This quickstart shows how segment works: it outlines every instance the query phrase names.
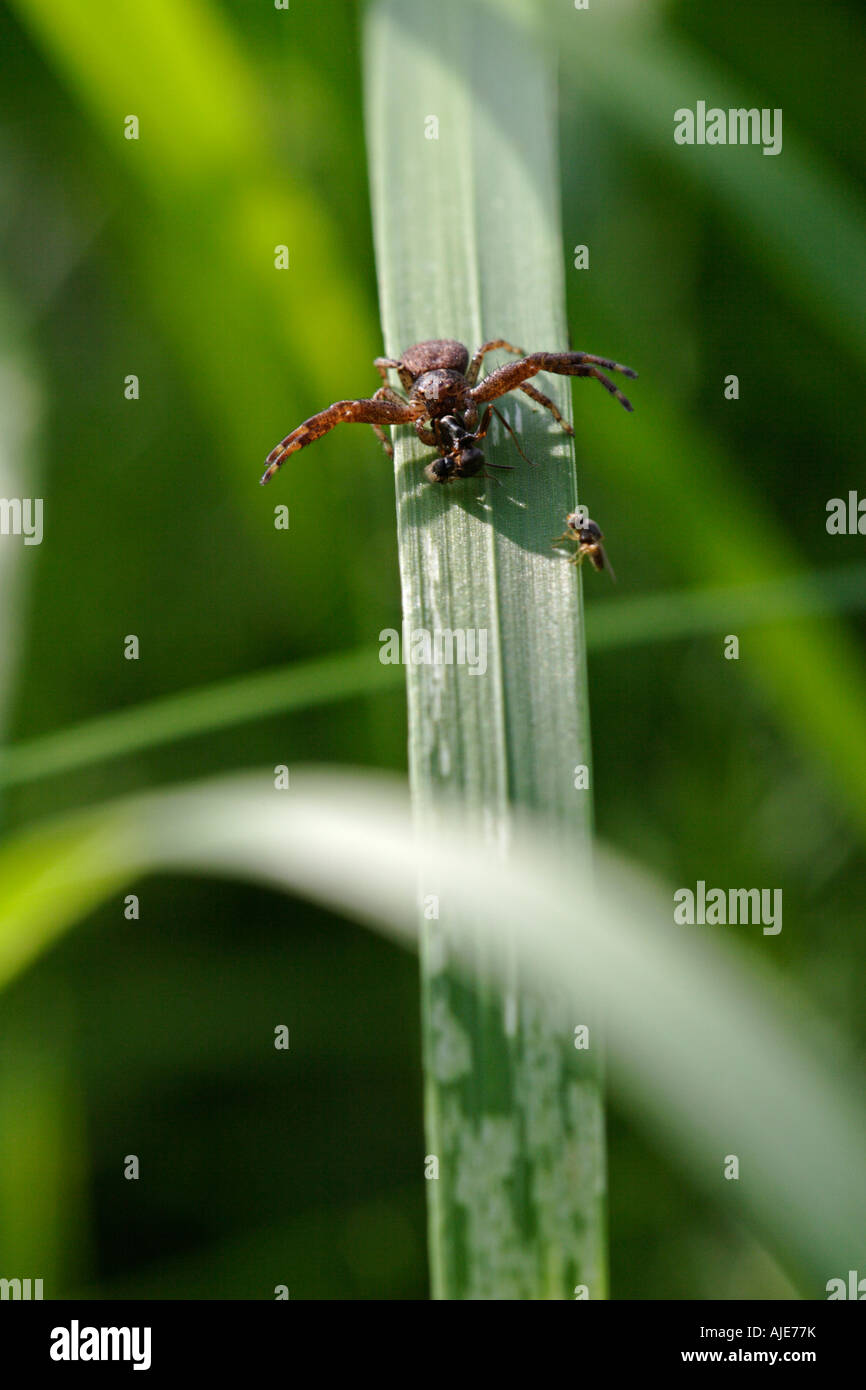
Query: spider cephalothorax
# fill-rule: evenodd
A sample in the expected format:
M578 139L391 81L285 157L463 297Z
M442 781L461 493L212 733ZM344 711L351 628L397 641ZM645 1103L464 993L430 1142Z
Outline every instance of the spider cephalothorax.
M420 439L441 454L425 471L429 481L444 483L479 474L484 462L478 443L486 434L493 412L517 440L504 417L489 403L516 388L547 409L567 433L574 433L553 402L527 381L541 370L568 376L593 376L631 412L632 405L601 368L635 378L637 372L614 361L581 352L537 352L531 355L503 340L492 340L482 345L470 360L467 347L456 340L433 340L413 345L399 359L379 358L374 363L384 382L371 398L339 401L300 424L268 454L262 483L267 483L290 455L310 444L342 422L370 423L389 457L394 452L384 433L384 426L413 425ZM478 376L485 354L499 348L517 355L519 360L502 365L478 383ZM406 394L402 395L388 384L387 370L395 369ZM480 417L479 407L484 404L488 407Z

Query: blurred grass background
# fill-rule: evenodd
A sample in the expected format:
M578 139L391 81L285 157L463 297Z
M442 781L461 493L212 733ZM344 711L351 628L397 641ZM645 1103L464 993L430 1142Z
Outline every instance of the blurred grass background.
M334 432L266 492L256 487L263 453L295 423L333 399L373 389L372 358L381 351L361 114L358 12L350 2L280 11L235 0L156 0L127 11L102 0L17 0L0 6L0 265L3 494L45 497L45 542L38 548L0 537L8 743L14 744L165 695L352 647L377 647L380 628L400 625L392 477L369 430ZM572 345L629 361L642 372L628 432L589 383L574 388L581 494L604 529L620 585L587 584L591 610L670 593L638 642L608 642L589 660L598 831L673 884L782 887L785 929L776 939L731 927L793 976L863 1050L866 690L862 615L802 616L796 591L784 619L667 634L681 594L808 573L863 590L863 538L826 535L826 500L862 486L863 328L853 247L863 256L865 20L853 3L824 14L807 6L702 4L610 4L603 25L561 6L561 139L564 241L590 246L590 271L568 271ZM46 1278L46 1296L262 1297L284 1282L298 1298L426 1297L417 963L319 910L245 887L166 877L140 884L141 920L126 922L120 901L68 937L5 992L0 1011L0 1274ZM655 1151L615 1109L610 1120L612 1296L623 1298L775 1297L790 1292L783 1273L726 1212L681 1185L676 1154ZM7 830L68 807L219 770L312 759L405 768L404 698L398 683L373 695L255 720L0 792ZM674 107L744 104L784 109L785 151L774 160L750 148L684 152L672 142ZM141 1155L143 1180L123 1181L123 1155ZM722 660L725 632L740 632L740 661ZM140 635L141 660L122 660L123 636ZM291 1052L273 1051L273 1027L291 1027ZM273 270L273 247L290 245L291 270ZM291 506L289 533L273 529L273 507ZM141 140L122 139L126 114L140 115ZM126 374L140 376L141 400L123 399ZM740 400L723 399L727 374L739 375Z

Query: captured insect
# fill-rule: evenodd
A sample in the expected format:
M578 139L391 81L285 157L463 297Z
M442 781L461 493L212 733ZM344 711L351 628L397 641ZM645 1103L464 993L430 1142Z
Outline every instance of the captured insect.
M485 437L493 411L518 443L513 430L490 402L517 388L549 412L568 435L574 433L553 402L527 380L542 371L568 376L594 377L630 412L632 405L602 368L635 379L637 372L612 360L581 352L537 352L527 355L524 350L500 339L484 343L471 358L465 345L454 340L432 340L411 346L400 359L377 358L374 363L384 383L371 398L339 401L301 423L269 453L261 483L268 483L289 456L314 442L342 422L371 424L388 457L394 453L382 427L412 424L423 443L438 450L438 457L424 470L429 482L446 483L481 473L485 461L478 442ZM519 360L502 365L478 382L484 355L498 348L516 355ZM388 385L388 370L397 371L405 396ZM488 405L482 416L478 407Z
M580 565L586 557L597 571L607 570L611 578L615 583L616 577L602 544L603 534L597 523L589 518L584 510L578 509L566 517L567 532L553 540L552 544L556 545L564 541L577 541L577 549L568 562Z
M424 468L425 477L431 482L443 483L477 475L493 476L483 471L486 460L477 443L487 435L491 414L495 415L512 438L522 457L529 463L513 429L505 418L495 407L488 405L478 428L473 432L468 430L455 415L447 415L431 421L431 428L438 447L445 452ZM509 465L487 464L490 468L507 469Z

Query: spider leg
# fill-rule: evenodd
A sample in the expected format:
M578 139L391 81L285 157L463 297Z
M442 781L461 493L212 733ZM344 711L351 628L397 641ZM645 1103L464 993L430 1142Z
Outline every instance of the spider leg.
M436 433L430 428L424 424L423 419L417 419L414 423L416 433L423 443L429 447L438 448L442 447L441 442Z
M387 384L377 390L370 399L374 401L381 400L387 400L395 404L402 406L406 406L407 402L405 398Z
M532 461L528 459L521 447L517 435L501 412L492 405L488 405L481 419L480 426L473 432L477 441L486 437L489 429L491 414L495 414L498 419L511 436L518 450L526 462L532 464ZM507 467L504 465L498 465L490 464L491 467Z
M498 349L502 349L513 353L519 357L526 357L525 350L515 346L502 339L488 341L478 349L473 357L465 375L469 385L475 385L483 358L488 352Z
M565 353L543 353L534 355L548 359L546 365L540 369L564 375L578 374L574 369L584 364L590 364L618 372L635 380L639 374L634 370L611 359L607 359L596 355L582 352L567 352Z
M487 412L485 412L485 419L487 419L491 411L495 414L510 435L517 449L524 461L534 467L535 463L527 457L520 444L518 437L516 433L502 413L493 406L488 406Z
M381 357L375 359L373 364L381 376L384 386L388 387L388 378L387 373L389 368L397 370L400 366L401 362L395 359Z
M588 367L573 373L578 376L590 376L596 379L613 395L617 398L627 411L632 412L633 407L628 399L615 384L597 367ZM525 385L522 389L526 389Z
M389 400L396 404L405 405L405 400L394 390L386 384L375 392L371 400ZM374 423L371 427L388 458L393 459L394 453L393 446L380 425Z
M339 401L300 424L276 446L266 458L266 469L261 480L262 484L267 483L291 454L309 445L342 422L384 425L411 423L417 416L417 409L408 403L379 399L361 399Z
M493 406L488 406L481 418L481 423L474 431L476 439L481 439L485 438L488 432L490 422L491 414L493 410Z
M393 460L394 454L393 445L387 437L382 427L375 423L370 426L389 460Z
M632 410L631 404L617 389L595 370L600 367L618 371L629 377L634 377L638 374L632 369L607 359L580 352L555 353L549 352L538 352L527 356L518 362L508 363L498 368L471 390L470 395L477 403L491 401L506 393L523 385L526 380L541 371L570 376L598 375L606 389L611 389L627 410Z
M574 437L574 431L571 425L564 419L555 403L547 396L528 383L523 383L519 389L530 398L548 410L567 435Z

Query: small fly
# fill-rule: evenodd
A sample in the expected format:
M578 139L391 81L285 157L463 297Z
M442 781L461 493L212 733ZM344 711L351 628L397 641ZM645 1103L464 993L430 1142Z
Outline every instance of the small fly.
M597 523L589 518L584 510L577 509L566 517L567 532L552 541L555 546L564 541L576 541L577 549L568 562L580 565L586 557L597 571L606 570L615 583L616 577L602 544L603 534Z

